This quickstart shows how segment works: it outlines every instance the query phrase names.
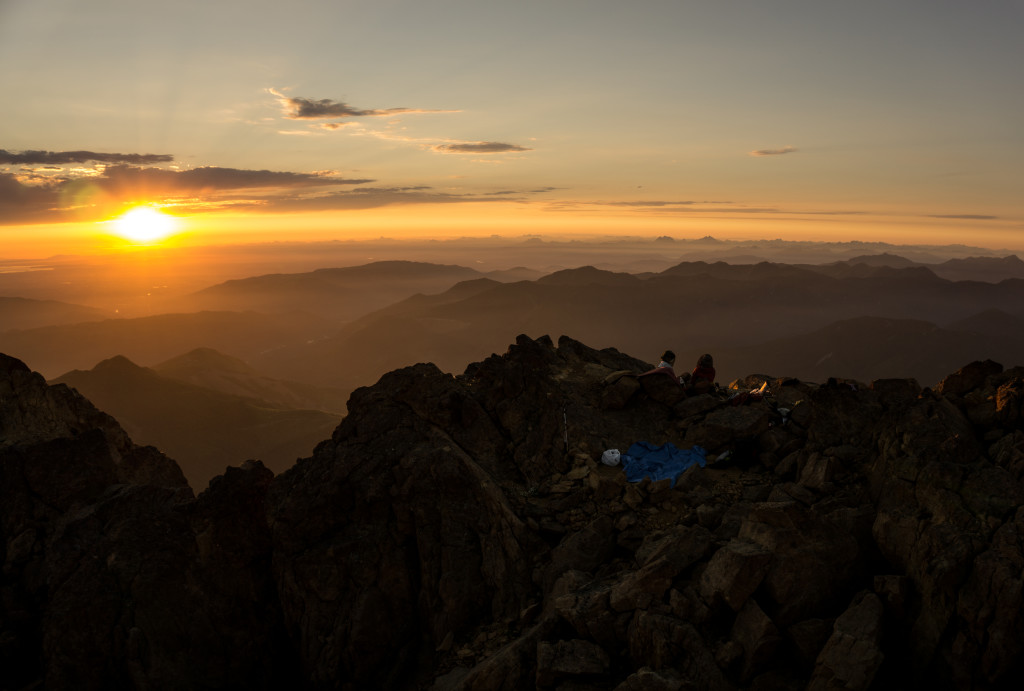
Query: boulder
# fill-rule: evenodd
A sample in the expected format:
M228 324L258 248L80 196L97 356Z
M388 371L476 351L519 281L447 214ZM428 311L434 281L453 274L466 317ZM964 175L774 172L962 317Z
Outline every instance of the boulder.
M693 688L690 683L682 679L676 671L670 668L665 670L654 670L647 667L642 667L633 673L614 689L614 691L680 691Z
M771 563L772 553L750 540L734 539L715 552L700 578L700 593L709 604L721 601L728 605L733 611L739 611L747 600L760 585Z
M755 439L769 428L775 416L773 411L764 402L755 402L746 405L721 407L710 412L703 420L701 424L688 427L684 443L685 446L701 445L710 453L719 453L725 450L734 448L738 443Z
M748 681L758 674L767 670L774 659L782 641L779 630L753 599L748 599L737 615L732 628L731 637L742 649L742 663L738 677L743 681Z
M975 361L963 367L956 372L942 379L936 387L936 391L942 395L960 397L975 389L981 388L985 383L988 377L999 374L1003 372L1003 366L991 360Z
M1000 385L997 391L995 401L995 415L998 422L1004 429L1024 429L1024 378L1016 377Z
M600 646L585 640L573 640L552 642L542 641L537 644L537 669L536 682L538 687L550 686L560 679L582 677L598 677L608 672L610 664L609 656Z
M808 686L809 691L822 691L839 688L854 691L869 691L885 656L881 649L883 605L873 593L863 593L856 598L842 615L836 620L832 634L818 658Z
M566 537L552 550L549 565L545 574L545 582L550 585L560 576L568 570L577 570L587 572L593 571L608 559L615 547L615 535L612 519L608 516L600 516L592 521L584 528Z
M641 385L635 373L628 371L616 371L605 378L601 396L601 408L609 410L618 410L624 408L635 393L641 389Z
M668 406L672 406L686 397L686 392L675 377L658 372L642 374L638 378L640 387L645 394L655 401Z
M717 664L713 651L694 626L687 622L668 615L638 609L629 627L629 654L637 666L658 669L674 668L695 688L713 691L724 691L733 687Z
M857 566L862 549L855 534L847 533L847 526L815 513L795 502L766 502L754 505L740 528L739 539L746 541L770 556L763 575L765 592L772 602L776 621L783 626L808 618L819 612L828 612L838 604L859 576Z

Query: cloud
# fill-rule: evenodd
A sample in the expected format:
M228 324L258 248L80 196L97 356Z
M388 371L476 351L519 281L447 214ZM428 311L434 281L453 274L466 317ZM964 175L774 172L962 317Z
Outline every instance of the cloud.
M963 220L997 220L1001 217L990 215L962 214L951 214L949 215L928 215L929 218Z
M786 146L778 149L766 149L756 150L749 152L749 156L758 157L780 155L792 153L799 151L800 150L792 146Z
M430 148L434 151L440 153L457 154L502 153L529 151L533 149L517 145L498 142L463 142L461 143L439 144Z
M328 123L317 126L327 129L336 129L350 125L358 125L352 133L353 136L370 137L388 141L412 144L423 147L436 153L449 154L460 154L507 153L531 151L531 148L513 144L499 142L461 141L457 140L419 137L414 137L387 131L382 131L362 128L356 123L336 123Z
M214 167L204 167L180 171L122 165L109 166L98 173L80 177L27 178L0 172L0 225L27 223L57 223L75 220L97 220L119 212L126 203L142 201L157 203L185 204L199 211L220 206L265 205L271 200L302 196L323 188L373 183L373 179L357 179L337 177L331 173L299 173Z
M345 122L338 122L322 123L318 125L320 128L332 131L348 127L358 126L358 123L347 121Z
M53 187L30 186L22 184L14 175L7 173L0 173L0 224L37 223L47 222L49 219L60 216L59 212L55 213L54 208L60 201L60 195Z
M138 154L104 153L85 151L74 151L56 152L29 150L16 153L0 149L0 164L36 164L59 165L90 162L139 165L174 161L173 156L165 154Z
M682 206L690 206L699 203L694 201L621 201L617 202L604 202L605 205L613 206L634 207L659 207Z
M362 109L351 106L344 102L327 99L316 100L300 97L290 97L274 89L267 89L268 92L275 96L284 108L286 118L302 120L329 119L356 117L377 117L404 114L442 113L459 112L448 110L433 110L410 108Z
M349 118L376 117L404 114L443 113L458 113L460 110L437 110L406 108L366 109L353 107L344 102L327 99L316 100L300 97L290 97L275 89L268 87L267 92L275 96L284 108L286 118L294 120L336 120ZM423 146L436 153L451 154L496 154L530 151L529 147L501 142L489 141L462 141L447 139L414 137L393 132L363 128L359 123L347 120L342 122L316 123L315 128L332 131L355 127L352 135L375 137L381 139L411 143ZM300 134L297 132L282 132L282 134Z
M412 204L446 204L523 201L530 195L548 192L556 188L540 188L522 191L503 189L496 192L462 192L436 189L425 185L369 187L373 180L344 178L331 171L304 173L212 167L204 167L179 171L118 165L108 167L87 177L33 178L0 172L0 225L102 220L121 212L127 203L142 201L163 204L180 213L198 213L248 209L261 212L343 211Z
M279 213L290 212L332 211L357 210L389 206L419 204L450 204L474 202L504 202L511 201L506 197L490 197L486 195L460 194L439 191L427 186L410 186L408 187L362 187L351 190L337 191L315 195L288 194L262 198L259 203L262 211Z
M99 176L93 179L94 184L115 191L138 188L160 193L206 192L221 190L310 187L342 184L355 185L370 183L374 179L349 179L314 173L299 173L263 170L252 170L217 167L202 167L180 171L165 170L156 168L139 168L121 165L108 168Z

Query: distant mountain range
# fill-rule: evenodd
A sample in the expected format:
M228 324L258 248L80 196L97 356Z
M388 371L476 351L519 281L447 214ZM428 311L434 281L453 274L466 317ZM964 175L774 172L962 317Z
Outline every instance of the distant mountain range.
M323 319L306 313L292 313L271 315L253 312L198 312L161 315L131 319L111 319L14 331L0 332L0 350L31 363L33 368L50 379L72 369L89 369L99 361L120 355L144 364L156 364L200 347L209 347L247 361L273 349L305 342L326 336L335 328Z
M228 465L236 466L250 459L258 459L277 473L285 470L320 441L330 437L342 416L318 410L302 410L281 406L256 397L235 395L181 381L151 369L140 367L122 356L102 361L89 371L73 370L52 381L73 387L103 411L114 417L137 444L155 446L178 462L191 485L197 490L203 490L211 478L224 472ZM277 396L293 388L284 382L275 387L267 379L253 376L247 368L237 368L236 361L216 356L207 351L164 363L163 373L176 372L177 376L188 375L188 363L203 360L202 369L217 369L216 378L224 381L235 370L237 383L246 378L260 383L260 388ZM214 368L215 360L223 366Z
M273 274L229 281L203 290L181 299L177 305L184 311L201 310L279 312L302 311L342 321L348 321L418 293L435 293L443 291L461 281L493 276L500 280L520 280L540 277L542 272L523 269L494 272L488 275L467 267L406 261L383 261L359 266L315 270L307 273Z
M54 325L61 325L106 319L116 316L109 312L91 307L50 300L40 300L17 297L0 297L0 331L30 329Z
M268 377L241 360L208 348L199 348L156 365L151 369L163 377L221 392L233 396L255 399L275 408L321 410L339 414L344 412L347 393L340 390L320 387Z
M835 349L827 346L828 338L838 338L851 355L834 360L830 376L889 377L898 361L902 376L919 376L924 384L972 359L997 356L1009 362L1024 362L1024 350L1018 341L995 342L990 336L1002 318L1019 319L1024 299L1024 281L1014 278L997 284L947 281L921 266L899 269L875 267L849 275L849 265L815 269L767 263L742 266L693 262L645 277L587 268L557 272L536 281L508 284L474 281L435 296L418 296L371 314L343 327L336 335L294 348L283 348L268 355L264 366L278 375L306 381L317 375L345 389L368 384L380 373L404 364L427 361L457 373L465 363L500 351L514 334L569 336L594 344L647 355L653 362L665 347L675 349L681 363L695 362L702 352L719 352L719 376L726 380L756 371L815 380L822 372L813 365ZM866 317L862 331L829 326ZM921 321L928 321L936 341L922 343Z
M860 317L836 322L814 332L786 337L743 348L716 350L720 362L727 363L727 371L752 373L765 371L787 373L807 381L822 382L835 375L868 383L877 379L914 377L923 385L934 385L948 372L950 362L965 364L978 357L1003 362L1024 362L1024 319L995 311L959 322L959 328L941 328L930 322L911 319L889 319L878 317ZM999 323L1006 324L1003 337L993 339L992 332L1000 328Z
M543 275L525 268L487 274L460 266L391 261L295 274L264 275L220 284L192 295L193 307L214 306L231 309L177 313L134 319L113 319L0 331L0 348L51 378L72 370L84 370L119 355L169 377L232 395L254 396L284 407L308 407L337 413L351 390L370 384L392 369L422 361L458 374L469 363L503 351L518 334L574 337L600 348L610 347L656 359L666 347L675 350L684 369L704 351L715 354L720 382L755 372L814 380L826 375L869 380L894 375L917 377L925 386L970 360L992 358L1010 365L1024 362L1024 278L1015 277L1023 264L1017 257L956 259L932 265L883 252L824 264L682 262L658 272L624 273L584 266ZM938 272L987 277L988 281L944 279Z
M940 263L932 263L916 262L897 255L882 253L884 254L859 256L835 263L839 265L855 266L860 265L878 267L901 268L922 267L928 269L941 278L952 281L978 281L996 283L1010 278L1024 279L1024 262L1015 255L1000 257L979 257L953 258ZM825 270L832 265L827 264L820 267Z

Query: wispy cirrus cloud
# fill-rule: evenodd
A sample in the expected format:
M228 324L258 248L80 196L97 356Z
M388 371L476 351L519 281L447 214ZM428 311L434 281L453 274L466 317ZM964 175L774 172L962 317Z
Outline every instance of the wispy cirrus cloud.
M760 157L781 155L793 153L800 151L796 147L790 146L786 146L776 149L763 149L751 151L748 155L754 157Z
M337 122L321 123L317 126L322 129L333 131L345 128L357 127L359 124L351 121L347 121L343 122Z
M341 101L335 101L331 99L313 99L289 96L276 89L268 88L267 92L275 96L284 109L285 117L289 119L302 120L335 119L361 117L384 117L405 114L444 113L459 112L450 110L437 110L401 107L385 108L358 108Z
M700 203L695 201L662 201L655 200L651 201L626 201L604 202L604 205L611 206L649 208L657 208L681 206L691 206Z
M645 200L585 201L559 200L548 205L549 209L559 211L576 211L588 208L606 208L611 207L631 210L638 214L671 216L684 214L689 215L711 214L716 215L744 215L777 217L786 216L796 219L824 216L856 216L869 215L868 212L853 210L824 211L773 207L769 206L747 206L741 203L731 201L709 200L698 201L692 200Z
M451 204L475 202L493 202L510 201L506 198L470 193L457 193L438 190L429 186L407 186L405 187L362 187L349 190L342 190L316 195L282 195L265 199L261 208L266 211L277 212L299 212L366 209L400 205L421 204Z
M340 123L341 126L352 124L357 125L351 132L351 136L370 137L389 141L416 145L436 153L451 154L499 154L532 151L531 148L509 143L497 142L464 141L424 137L414 137L400 133L362 128L355 123ZM329 124L323 124L318 127L328 128Z
M35 164L50 165L62 165L93 162L98 163L121 164L132 164L137 165L170 162L174 160L173 156L168 154L106 153L87 151L67 151L57 152L49 151L29 150L18 153L0 149L0 164L8 164L31 165Z
M942 219L963 220L999 220L1000 216L975 214L930 214L925 217L932 218Z

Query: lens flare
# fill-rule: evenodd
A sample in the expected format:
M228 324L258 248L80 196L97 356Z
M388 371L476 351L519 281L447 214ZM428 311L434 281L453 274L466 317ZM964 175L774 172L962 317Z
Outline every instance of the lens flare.
M115 232L120 236L126 239L139 244L151 244L163 240L176 231L176 222L174 218L152 207L146 206L140 206L127 211L114 221Z

